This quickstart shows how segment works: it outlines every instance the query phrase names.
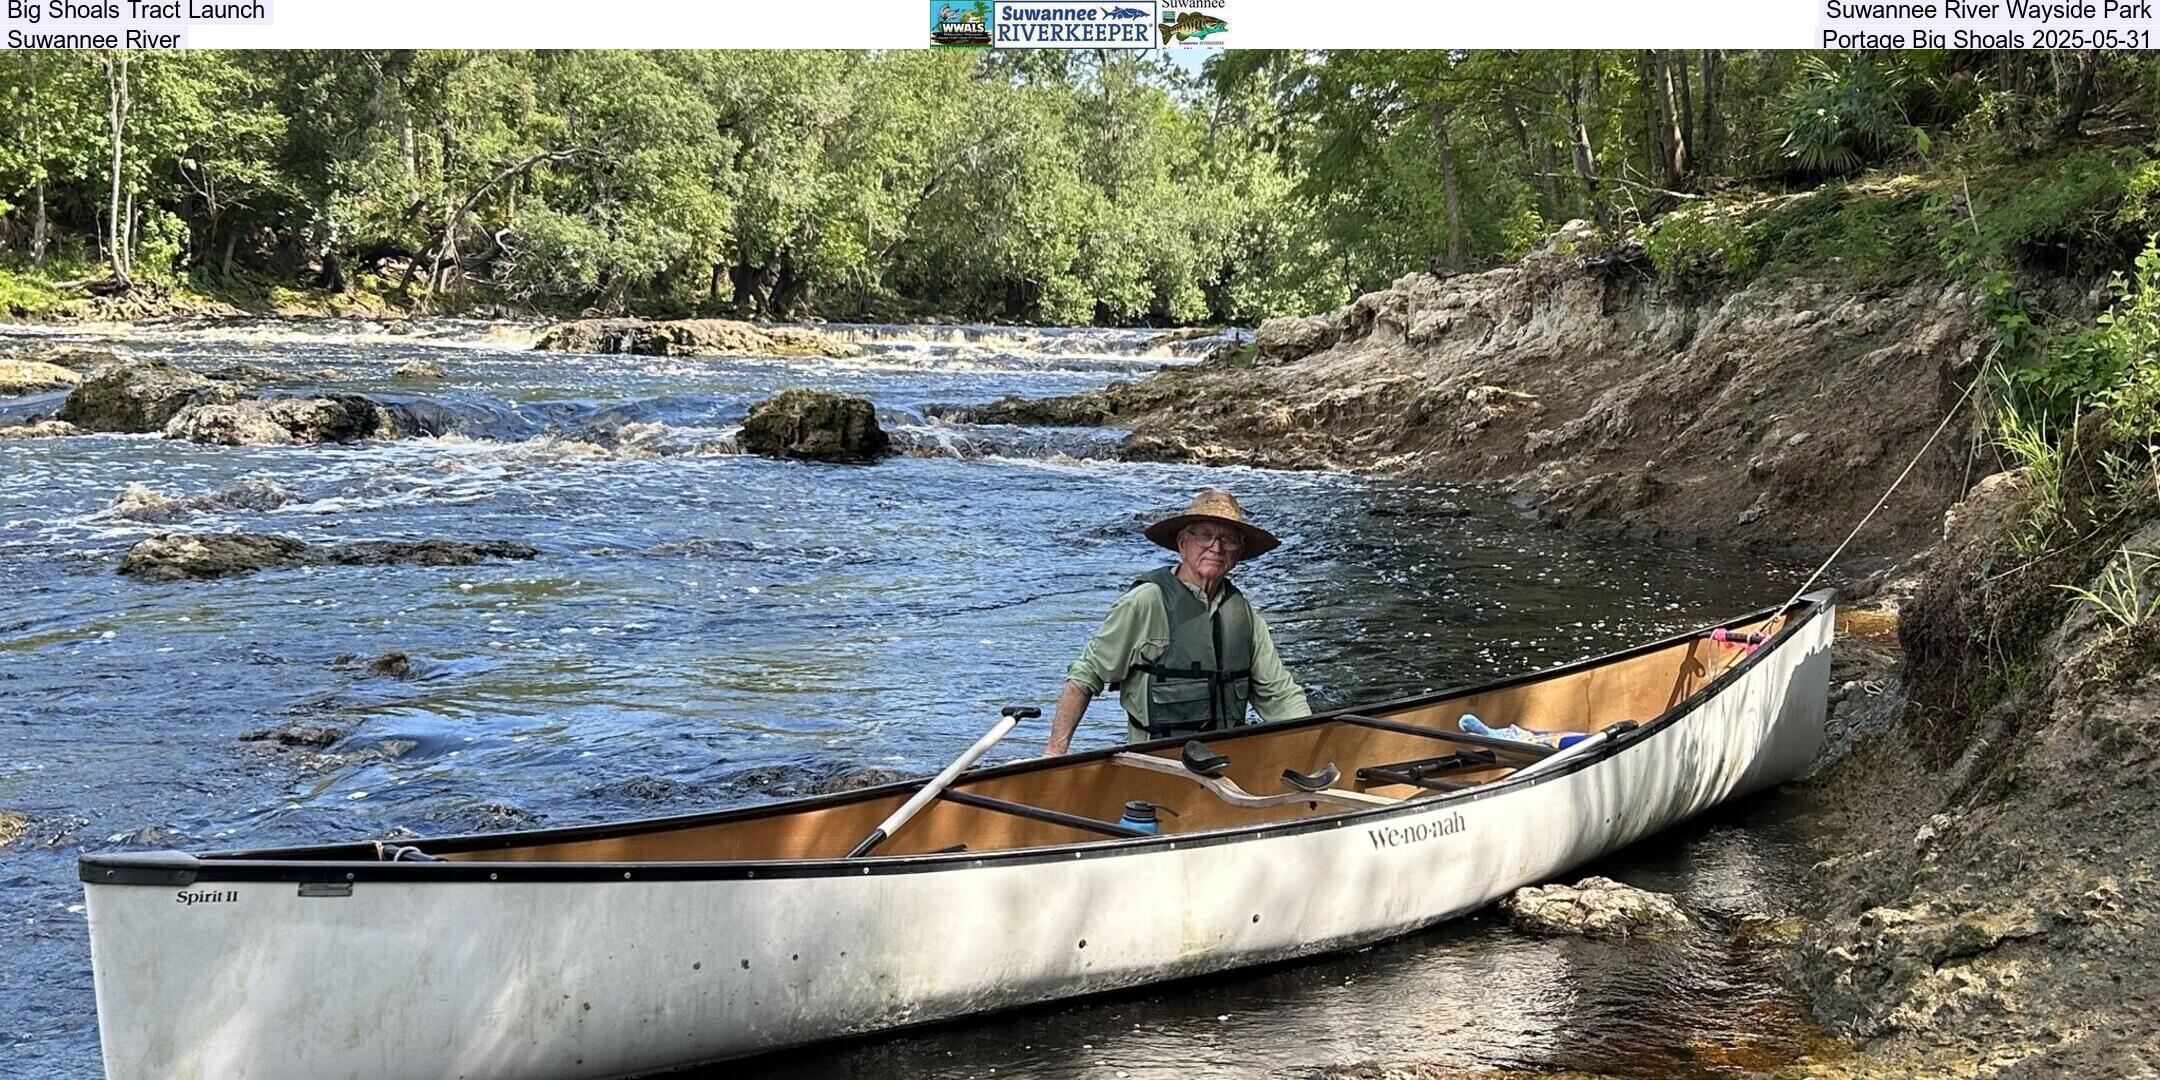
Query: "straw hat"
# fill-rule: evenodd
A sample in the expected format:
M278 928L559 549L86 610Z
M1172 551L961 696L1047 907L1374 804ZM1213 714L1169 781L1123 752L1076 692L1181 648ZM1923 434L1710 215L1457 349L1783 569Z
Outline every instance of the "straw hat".
M1278 538L1247 520L1236 498L1223 490L1208 489L1198 493L1185 510L1147 527L1144 532L1149 539L1165 548L1176 550L1178 533L1187 526L1202 521L1214 521L1234 526L1243 533L1245 542L1242 557L1251 558L1264 554L1278 546Z

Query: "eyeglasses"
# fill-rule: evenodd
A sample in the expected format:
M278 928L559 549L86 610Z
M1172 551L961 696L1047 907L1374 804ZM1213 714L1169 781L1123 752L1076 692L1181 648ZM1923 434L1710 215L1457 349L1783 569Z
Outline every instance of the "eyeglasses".
M1227 554L1233 554L1242 550L1244 540L1235 534L1225 533L1205 534L1191 532L1186 534L1185 539L1193 543L1202 550L1213 548Z

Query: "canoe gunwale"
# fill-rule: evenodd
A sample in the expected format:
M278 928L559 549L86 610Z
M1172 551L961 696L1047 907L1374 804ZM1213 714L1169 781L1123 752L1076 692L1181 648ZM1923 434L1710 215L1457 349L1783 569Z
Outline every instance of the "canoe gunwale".
M1413 797L1388 806L1192 833L1098 840L980 852L931 853L848 860L837 858L769 860L639 862L383 861L351 858L365 842L194 854L171 851L88 853L78 857L78 879L89 885L185 885L198 881L319 883L323 882L492 883L725 880L869 876L1017 865L1179 850L1300 833L1367 825L1392 817L1491 798L1574 774L1650 740L1731 687L1766 657L1789 645L1796 635L1836 601L1837 591L1825 588L1804 595L1789 608L1772 607L1601 655L1491 680L1383 702L1355 704L1302 718L1248 726L1227 738L1333 723L1348 715L1405 709L1555 678L1701 639L1711 632L1764 621L1787 611L1795 613L1773 636L1685 698L1591 753L1527 776L1511 776L1456 791ZM469 834L421 840L431 851L458 852L602 839L755 818L915 791L923 781L911 779L869 788L714 811L519 832ZM1106 759L1116 754L1176 748L1187 739L1172 737L1064 756L1061 764ZM968 772L965 779L985 779L1046 768L1044 760L1031 759Z

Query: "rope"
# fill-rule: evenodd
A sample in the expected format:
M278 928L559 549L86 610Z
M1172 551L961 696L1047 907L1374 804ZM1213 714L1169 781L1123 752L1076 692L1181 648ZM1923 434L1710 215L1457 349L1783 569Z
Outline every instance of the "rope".
M1867 513L1830 555L1806 580L1803 584L1778 610L1781 615L1792 607L1829 568L1858 534L1887 503L1893 494L1925 456L1936 440L1956 417L1983 379L1987 365L1983 363L1959 398L1914 456Z

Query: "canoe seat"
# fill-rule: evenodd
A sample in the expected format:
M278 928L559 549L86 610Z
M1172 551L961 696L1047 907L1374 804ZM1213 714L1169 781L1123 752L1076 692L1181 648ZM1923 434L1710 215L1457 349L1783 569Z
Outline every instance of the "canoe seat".
M1334 788L1312 791L1295 791L1269 795L1254 795L1226 776L1201 776L1187 768L1183 763L1128 751L1115 754L1110 759L1119 765L1181 777L1209 789L1224 801L1234 806L1252 808L1269 807L1309 802L1325 802L1359 809L1394 805L1398 800Z
M1311 774L1304 774L1288 768L1284 769L1282 776L1283 783L1296 790L1310 793L1328 790L1340 779L1340 769L1332 762Z
M1180 756L1182 764L1193 773L1205 777L1220 777L1228 767L1231 759L1226 755L1214 751L1198 740L1190 740L1183 745Z

